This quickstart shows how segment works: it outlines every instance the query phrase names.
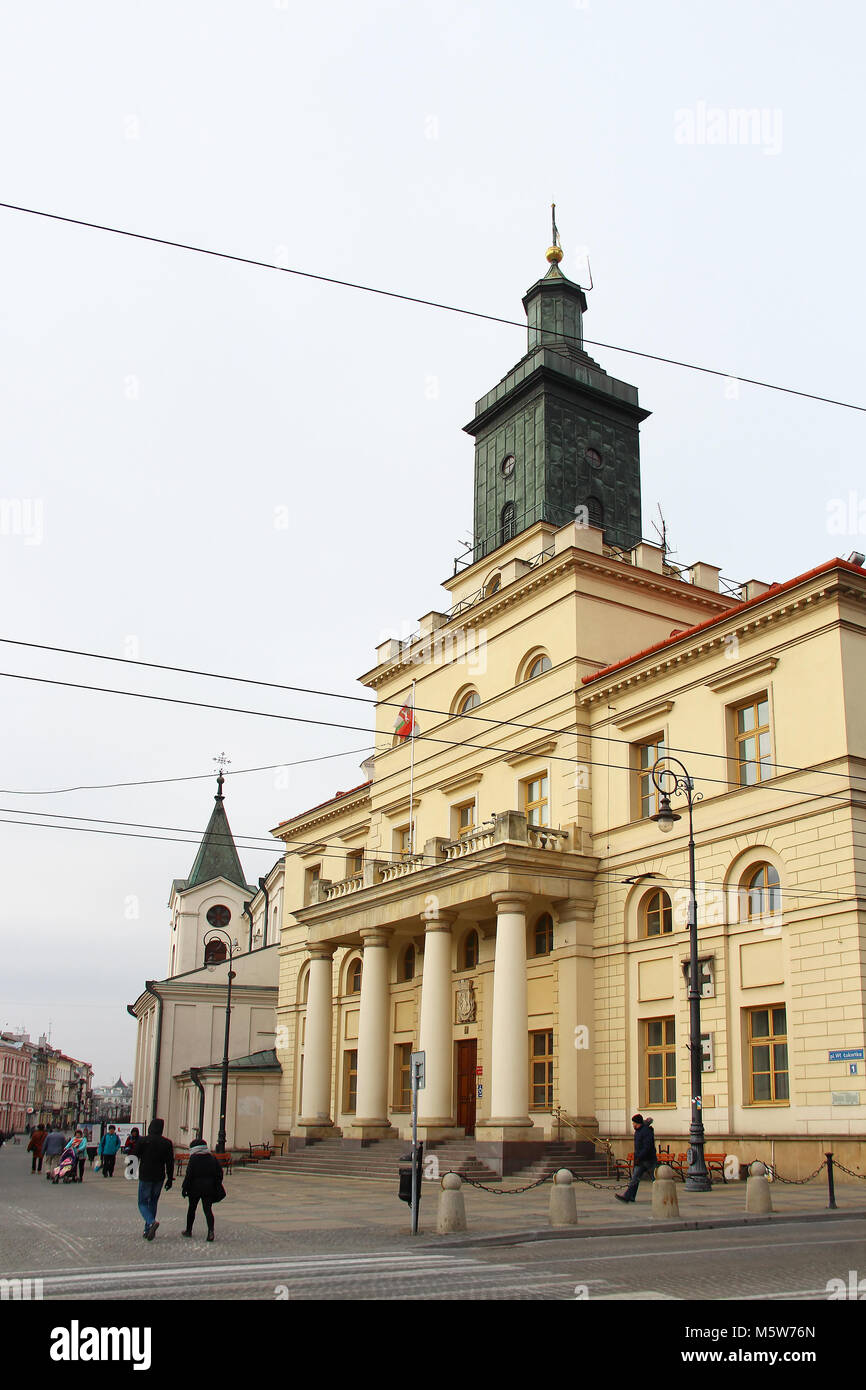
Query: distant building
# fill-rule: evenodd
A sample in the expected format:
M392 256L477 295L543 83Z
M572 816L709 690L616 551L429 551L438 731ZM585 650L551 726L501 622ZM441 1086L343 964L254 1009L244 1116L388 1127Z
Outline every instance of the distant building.
M126 1122L130 1120L133 1088L119 1077L112 1086L95 1087L93 1093L93 1117L95 1121L112 1122Z

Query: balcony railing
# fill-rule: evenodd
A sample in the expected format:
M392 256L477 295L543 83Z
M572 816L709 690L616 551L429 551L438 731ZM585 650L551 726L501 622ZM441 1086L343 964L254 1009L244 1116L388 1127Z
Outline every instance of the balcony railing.
M365 888L389 883L447 863L453 863L489 849L498 843L522 844L536 850L549 851L566 850L570 832L555 828L528 825L524 813L510 811L499 814L456 839L435 838L427 841L423 851L393 861L369 860L362 871L338 881L320 879L313 885L311 905L334 901L361 891Z

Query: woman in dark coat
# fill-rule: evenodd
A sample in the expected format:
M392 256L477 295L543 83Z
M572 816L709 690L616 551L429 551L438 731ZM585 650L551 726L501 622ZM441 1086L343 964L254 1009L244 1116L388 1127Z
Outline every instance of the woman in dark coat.
M225 1194L222 1181L223 1169L219 1161L210 1151L205 1141L199 1138L190 1145L190 1155L182 1187L182 1195L188 1198L187 1224L182 1236L192 1237L192 1229L198 1204L201 1200L207 1226L207 1241L214 1241L214 1220L212 1210L213 1203L222 1199Z

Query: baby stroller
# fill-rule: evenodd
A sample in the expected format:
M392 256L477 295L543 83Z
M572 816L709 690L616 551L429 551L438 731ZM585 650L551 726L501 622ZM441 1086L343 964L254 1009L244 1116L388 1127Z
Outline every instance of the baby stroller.
M55 1168L47 1176L49 1181L56 1185L59 1182L69 1183L75 1181L77 1174L77 1155L73 1145L68 1145L63 1151Z

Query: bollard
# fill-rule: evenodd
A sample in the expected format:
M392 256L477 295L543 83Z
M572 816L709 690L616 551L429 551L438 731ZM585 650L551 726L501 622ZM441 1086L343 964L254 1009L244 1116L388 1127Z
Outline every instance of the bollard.
M765 1165L759 1161L754 1161L749 1167L749 1175L747 1179L746 1204L746 1213L759 1214L765 1214L773 1210L771 1200L769 1183L767 1178Z
M671 1219L679 1216L678 1200L674 1170L666 1164L661 1164L656 1170L652 1187L652 1219Z
M467 1230L464 1200L462 1189L462 1181L458 1174L450 1172L444 1175L441 1180L437 1224L437 1232L442 1235Z
M833 1152L824 1154L827 1161L828 1181L828 1209L836 1209L833 1167Z
M576 1197L572 1172L567 1169L559 1169L555 1175L551 1189L549 1205L549 1224L553 1227L577 1225Z

